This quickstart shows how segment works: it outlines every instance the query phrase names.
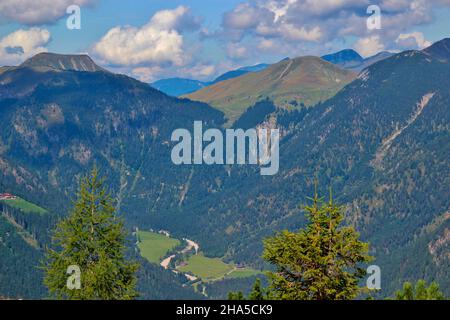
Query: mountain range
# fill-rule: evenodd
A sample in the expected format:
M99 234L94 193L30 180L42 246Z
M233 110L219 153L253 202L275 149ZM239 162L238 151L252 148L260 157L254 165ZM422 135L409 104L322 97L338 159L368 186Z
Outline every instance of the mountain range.
M153 87L171 96L183 96L197 91L205 87L227 80L242 76L250 72L256 72L261 71L271 65L269 64L263 63L252 66L248 66L229 71L217 77L211 81L202 81L193 79L179 78L171 78L161 79L151 83ZM344 49L344 50L331 54L323 56L321 58L344 69L347 69L356 72L360 71L374 63L393 55L391 52L381 52L365 59L352 49ZM290 60L286 58L280 61Z
M450 39L445 39L422 51L405 51L375 62L357 74L338 66L347 59L346 53L334 58L335 65L315 56L287 59L261 70L216 83L188 96L208 103L170 97L146 84L129 77L105 71L85 56L62 56L53 54L32 58L19 66L3 69L0 73L0 191L15 194L47 209L47 215L37 216L14 211L0 216L0 227L6 236L0 237L0 295L11 297L45 297L45 291L40 284L42 275L34 269L48 240L48 234L54 220L66 213L76 192L78 178L97 164L105 176L128 228L169 230L176 237L193 239L200 244L205 255L262 269L268 267L261 261L262 239L282 229L296 230L304 225L305 219L301 206L313 192L315 178L319 181L321 195L331 186L337 202L345 207L347 223L356 227L363 240L370 242L371 253L382 272L382 295L387 296L400 287L403 281L421 278L438 281L444 293L449 294L450 202L448 160L450 156L450 61ZM280 145L280 172L273 176L261 176L256 166L217 166L175 165L170 161L171 133L178 128L192 128L193 121L203 121L204 127L224 130L231 120L242 127L260 125L279 128L282 133ZM145 298L199 298L198 294L177 276L154 265L144 262L138 282ZM34 241L26 241L22 232L27 232Z
M224 112L228 120L232 123L248 108L260 100L268 98L273 101L278 107L285 108L294 107L300 105L311 106L332 96L356 77L355 73L340 68L317 57L310 56L291 59L285 59L258 72L253 72L214 84L188 95L183 96L190 99L205 102Z
M275 105L280 108L289 108L308 107L331 97L342 88L356 77L357 73L374 63L392 56L390 52L381 52L371 57L364 59L355 50L347 49L320 58L314 57L287 58L262 70L242 75L223 81L208 85L184 96L191 99L205 102L223 111L229 122L233 123L247 108L253 106L256 102L268 98L274 101Z
M374 63L387 58L394 54L386 51L380 52L373 56L366 58L361 57L357 52L352 49L344 49L344 50L328 55L322 56L322 59L339 66L345 69L354 71L359 72L364 69L368 67Z
M151 86L169 95L174 96L180 96L194 92L202 88L216 83L222 81L229 79L235 78L250 72L256 72L264 69L270 65L266 64L257 64L257 65L245 67L242 67L238 69L229 71L219 76L212 81L208 82L198 80L182 78L173 78L161 79L152 83L151 82Z

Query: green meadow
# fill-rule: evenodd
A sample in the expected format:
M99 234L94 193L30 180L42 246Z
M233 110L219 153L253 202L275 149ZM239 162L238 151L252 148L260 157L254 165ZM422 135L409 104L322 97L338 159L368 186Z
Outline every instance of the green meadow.
M156 264L159 264L166 254L172 249L180 245L180 241L166 236L162 234L152 232L144 231L139 231L138 233L139 241L138 245L141 255L149 261Z
M205 281L210 281L219 279L224 277L227 273L232 271L234 267L231 265L224 262L218 258L210 258L206 257L202 254L198 254L189 257L187 261L186 260L187 265L176 268L181 272L193 274L195 276L200 278Z
M206 257L202 254L201 254L191 256L186 262L188 264L184 266L179 266L177 269L182 272L192 274L200 278L204 281L213 281L220 280L226 278L243 278L261 274L261 272L250 268L246 268L238 269L234 265L225 263L219 258L212 258Z
M44 214L48 212L44 209L36 205L21 198L17 197L16 199L1 200L1 201L9 206L20 210L26 213L33 213Z
M243 278L261 274L259 271L248 268L236 268L235 265L226 263L219 258L210 258L203 255L203 253L189 256L185 262L186 265L178 266L177 270L181 272L191 274L199 278L203 281L209 282L219 280L226 278ZM139 241L138 245L141 255L142 256L152 263L159 264L169 251L175 248L181 244L180 240L168 237L162 234L145 231L139 231L138 234Z

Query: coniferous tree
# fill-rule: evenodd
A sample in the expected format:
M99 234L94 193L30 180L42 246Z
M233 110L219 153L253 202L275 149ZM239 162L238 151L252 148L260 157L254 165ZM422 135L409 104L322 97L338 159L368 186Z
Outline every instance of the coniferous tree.
M76 202L70 214L57 224L52 240L54 248L47 250L46 259L44 266L45 276L44 282L52 297L60 299L100 299L104 300L115 299L132 299L137 296L135 271L139 268L137 264L126 260L125 255L125 233L123 222L115 213L114 201L107 192L96 168L88 176L82 179ZM71 275L67 274L69 266L74 266L80 270L79 289L68 286L68 280Z
M245 300L245 298L242 292L240 291L238 292L229 292L228 295L228 300Z
M368 244L360 241L358 233L351 227L341 226L343 219L343 208L335 205L330 194L330 199L327 204L315 193L312 206L305 207L309 221L305 229L295 232L284 231L271 238L265 240L263 258L275 266L276 271L268 273L270 285L268 289L270 296L275 299L302 300L329 300L352 299L356 297L360 291L358 284L359 280L365 275L365 271L360 265L372 259L368 254Z
M256 278L253 288L248 297L248 300L265 300L265 295L264 290L261 286L261 282L260 278Z
M398 300L441 300L445 299L444 294L440 291L439 286L436 282L432 282L427 288L425 280L419 280L415 286L409 282L405 282L402 290L397 291L395 294L395 299Z

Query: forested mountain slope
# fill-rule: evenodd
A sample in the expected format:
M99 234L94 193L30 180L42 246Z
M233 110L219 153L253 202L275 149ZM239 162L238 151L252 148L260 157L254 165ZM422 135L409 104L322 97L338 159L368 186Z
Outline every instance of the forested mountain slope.
M448 166L450 143L450 65L446 49L449 39L443 41L424 51L407 51L371 65L332 98L307 110L288 112L277 118L277 125L284 128L280 149L280 170L276 176L262 176L255 166L218 166L174 165L171 161L171 132L177 128L192 129L193 120L202 120L205 127L223 127L224 114L203 103L169 97L145 84L130 78L102 71L86 72L68 70L42 71L34 66L9 69L0 74L0 169L0 186L7 191L24 197L58 215L66 213L77 186L77 179L96 164L107 178L128 227L163 229L178 237L187 237L200 243L205 254L223 257L229 260L260 266L261 240L278 229L302 227L305 218L299 207L313 191L313 180L316 176L325 195L331 185L337 201L347 207L347 223L354 224L371 246L383 275L383 284L387 294L407 279L425 278L438 280L446 294L450 289L448 270L450 176ZM260 114L252 108L242 122L249 125L253 113ZM275 107L265 99L263 116Z
M223 115L218 111L204 104L169 97L145 84L128 77L88 67L89 71L73 71L63 63L58 69L59 60L65 61L66 56L51 55L51 60L33 58L21 66L8 69L0 75L0 170L0 192L8 192L22 197L44 207L57 216L66 214L77 189L79 178L95 165L101 168L115 197L120 212L126 219L129 227L139 225L152 208L158 205L178 207L180 188L190 175L190 168L173 166L170 156L170 135L174 129L192 126L193 120L203 120L205 126L220 127L223 122ZM42 254L42 248L32 248L16 234L11 224L1 219L2 230L7 233L1 255L3 275L2 288L12 288L11 283L23 283L20 290L0 292L3 296L18 297L43 297L41 278L32 277L33 284L27 285L25 275L21 276L23 267L34 271ZM169 272L164 276L147 275L165 272L149 265L141 274L151 279L139 284L147 290L160 280L158 287L176 287L175 282L181 287L178 277ZM197 297L191 289L185 291L181 289L176 292L146 292L145 297ZM69 60L75 66L86 65L86 56L71 56ZM48 228L40 228L40 234L48 233ZM21 268L15 268L15 262L22 261ZM38 273L25 271L26 275L33 276ZM9 273L10 267L15 273Z
M448 271L449 222L448 218L450 177L448 167L450 144L450 65L440 51L436 57L432 48L424 51L407 51L377 63L364 70L357 78L334 97L314 108L298 122L297 112L291 113L294 129L283 139L280 151L280 172L272 177L262 177L248 168L231 170L230 175L234 180L219 194L211 195L204 205L188 208L181 213L188 227L178 224L174 225L197 239L208 233L208 249L218 255L225 254L234 260L257 261L261 246L261 238L283 227L296 228L302 225L303 216L298 207L312 191L312 182L315 175L324 189L331 185L338 201L347 207L348 222L353 223L371 245L378 264L382 268L387 289L392 291L402 280L423 277L438 280L446 291L450 289ZM169 223L159 220L164 227L174 226L173 222ZM445 48L448 40L434 45Z

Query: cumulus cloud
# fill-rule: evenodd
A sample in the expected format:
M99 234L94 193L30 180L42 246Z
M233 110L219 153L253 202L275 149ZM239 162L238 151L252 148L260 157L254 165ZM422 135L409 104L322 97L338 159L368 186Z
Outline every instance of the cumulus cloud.
M287 0L281 7L279 5L281 1L277 1L249 3L242 3L232 10L224 14L223 22L223 26L227 35L236 42L236 40L240 40L246 35L253 35L266 37L281 38L292 40L315 41L319 40L321 36L320 26L316 23L308 24L301 24L294 19L286 19L287 13L291 6L295 5L297 2L293 0Z
M171 10L162 10L155 13L151 19L150 24L160 29L166 30L171 29L179 31L190 30L194 30L198 29L201 25L201 19L193 15L188 7L184 6L180 6L175 9Z
M153 66L155 67L140 67L134 68L131 70L131 74L138 79L144 82L152 82L157 79L158 76L162 73L164 69L158 66Z
M379 36L371 36L366 38L362 38L357 41L354 46L355 50L361 54L362 56L367 57L372 56L384 50L386 48L385 47L381 41Z
M284 24L280 29L285 35L287 39L302 41L318 41L322 37L322 33L320 27L316 26L308 30L306 28L302 27L298 27L292 24Z
M229 43L227 46L227 55L229 58L238 60L247 57L247 50L244 46L234 43Z
M253 6L247 3L240 4L230 12L226 12L224 15L223 23L226 28L235 29L239 29L243 30L251 28L255 28L261 23L266 20L273 20L273 13L261 7Z
M415 49L422 49L427 47L431 45L431 42L426 40L424 35L420 32L411 32L413 33L400 34L396 40L400 47L404 48Z
M19 29L7 35L0 40L0 65L16 65L22 62L26 59L38 53L47 51L46 45L50 42L50 33L47 29L34 28L28 29L30 30Z
M215 73L217 68L213 65L200 63L193 66L183 69L182 72L188 76L195 77L193 78L205 79L209 77Z
M0 0L0 17L7 20L29 25L35 25L55 22L62 17L66 15L66 9L71 5L85 6L94 4L97 0L38 0L40 1L32 0Z
M144 82L150 83L162 78L175 77L189 78L194 79L203 80L210 79L212 75L216 74L217 70L215 65L199 62L198 63L178 68L165 68L158 66L138 67L131 69L131 72L127 72L126 68L125 70L116 69L116 71L121 72L128 73L132 76Z
M276 49L276 45L274 41L269 39L264 39L264 38L259 41L258 45L257 45L260 50L264 50L269 51L274 49L275 47Z
M180 66L184 65L188 60L183 49L184 42L182 31L195 29L199 27L199 21L194 17L186 6L180 6L175 9L159 11L153 15L149 22L141 27L125 26L117 26L108 31L93 48L94 53L107 62L114 65L127 66L152 66L166 64Z
M450 0L325 0L321 1L313 0L247 0L224 14L222 25L222 35L236 47L245 47L248 53L257 52L257 48L268 48L270 43L277 43L278 47L287 51L279 54L293 54L297 55L306 47L312 52L316 52L336 41L345 42L349 37L356 38L355 47L361 48L363 54L369 54L378 49L397 50L412 45L419 48L424 46L427 42L419 35L409 33L414 27L427 24L433 21L433 9L439 6L450 5ZM366 22L370 15L366 12L369 5L378 5L381 10L382 30L368 30ZM258 43L251 40L258 39Z
M200 44L191 43L188 47L185 43L185 32L195 32L206 37L207 30L202 28L202 20L193 14L187 6L180 6L174 9L157 11L145 25L139 27L129 26L117 26L109 30L92 48L93 55L114 70L118 72L126 73L142 81L151 82L163 77L183 77L204 79L214 74L217 70L212 64L203 62L201 58L193 59L194 55L198 54L201 48Z

